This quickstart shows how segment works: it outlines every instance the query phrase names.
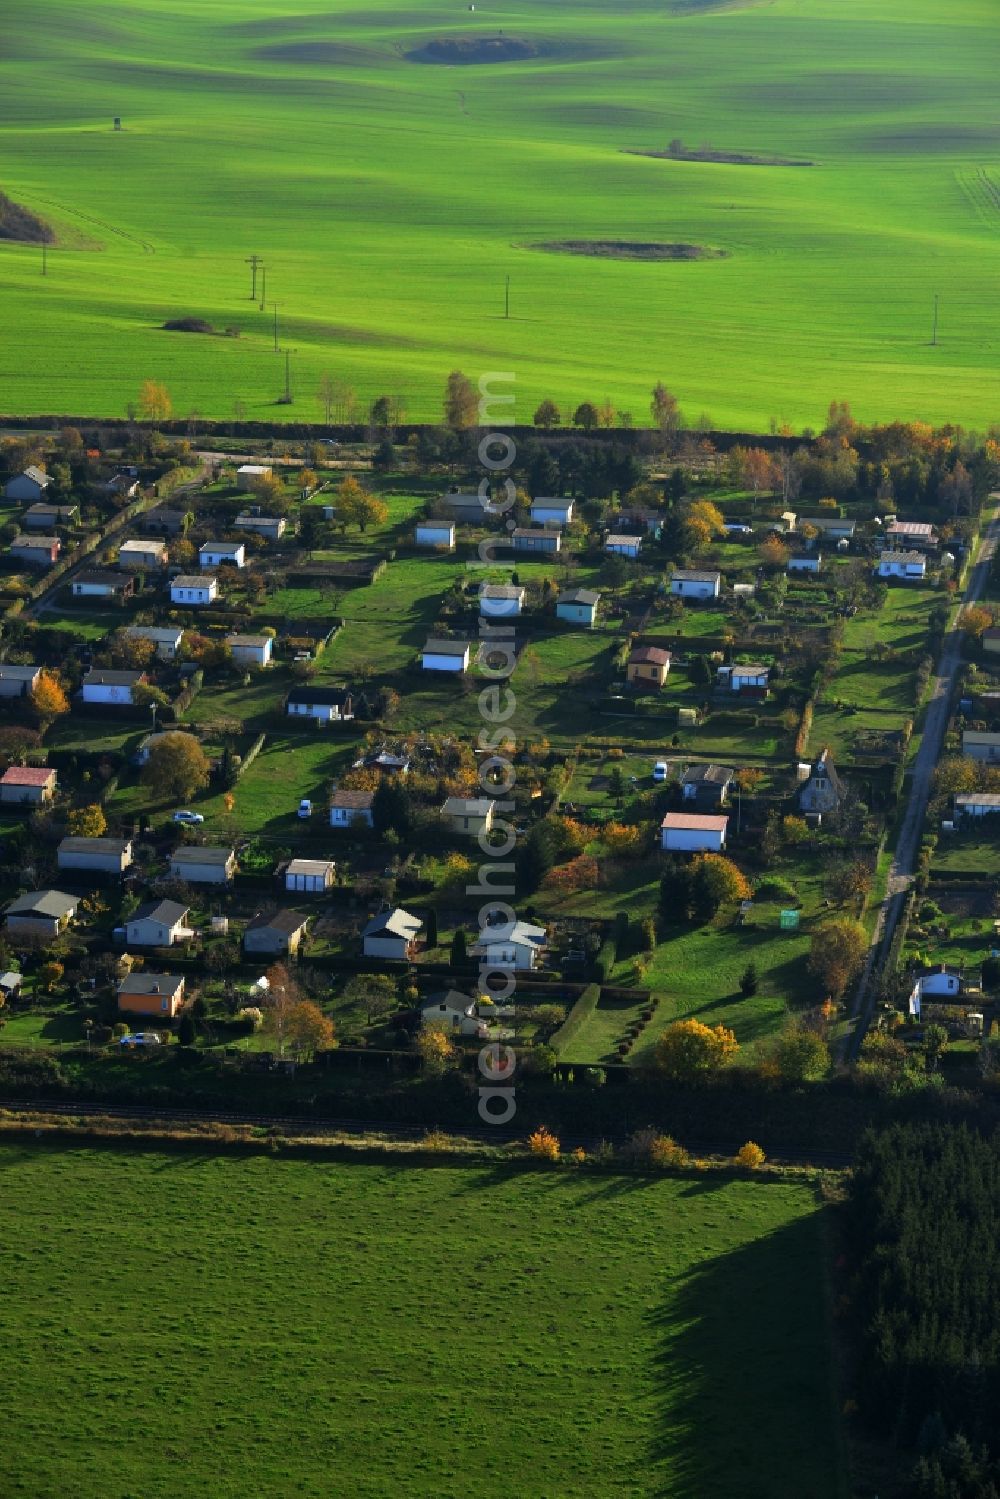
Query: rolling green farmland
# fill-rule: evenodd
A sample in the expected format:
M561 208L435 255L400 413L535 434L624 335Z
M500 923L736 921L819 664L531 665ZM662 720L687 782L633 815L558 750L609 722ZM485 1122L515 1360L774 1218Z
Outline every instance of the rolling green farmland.
M358 1164L4 1146L3 1257L9 1332L0 1364L7 1396L19 1413L5 1444L5 1490L12 1495L73 1494L81 1499L218 1495L482 1495L495 1493L499 1467L524 1499L604 1493L730 1499L736 1474L753 1474L752 1493L838 1499L844 1492L834 1421L824 1292L825 1234L811 1189L788 1183L617 1178L500 1168ZM517 1417L501 1445L484 1433L484 1402L516 1407ZM458 1244L468 1262L461 1288L449 1270ZM507 1336L483 1340L483 1324L502 1315Z
M5 148L0 188L50 224L58 239L43 280L38 248L6 241L0 248L6 336L19 353L0 376L0 410L122 414L146 376L165 381L178 412L230 417L238 400L252 419L320 418L316 387L324 370L368 400L382 391L404 395L411 418L436 418L447 371L513 370L521 421L545 395L571 410L580 399L606 397L645 421L652 381L666 378L691 417L707 411L718 425L815 424L830 397L850 397L860 417L916 417L984 424L994 418L1000 311L983 293L999 270L995 10L986 0L790 0L689 4L682 0L489 0L472 14L464 4L269 0L110 0L89 8L64 0L8 0L0 75L0 116ZM539 242L582 240L704 246L709 257L669 262L537 251ZM295 404L277 407L285 362L271 350L271 313L250 301L249 253L262 255L294 372ZM514 60L441 64L407 55L448 42L496 45L499 29ZM676 140L769 159L760 165L648 157ZM220 336L163 331L167 318L205 318ZM942 294L940 340L930 346L933 293ZM504 276L512 277L511 317L504 319Z

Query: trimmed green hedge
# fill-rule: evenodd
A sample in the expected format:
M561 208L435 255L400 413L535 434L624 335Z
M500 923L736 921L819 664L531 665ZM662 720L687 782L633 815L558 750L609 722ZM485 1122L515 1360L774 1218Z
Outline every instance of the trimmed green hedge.
M595 1011L601 995L601 986L595 983L587 986L574 1004L565 1021L550 1037L549 1044L558 1055L571 1046L585 1023Z

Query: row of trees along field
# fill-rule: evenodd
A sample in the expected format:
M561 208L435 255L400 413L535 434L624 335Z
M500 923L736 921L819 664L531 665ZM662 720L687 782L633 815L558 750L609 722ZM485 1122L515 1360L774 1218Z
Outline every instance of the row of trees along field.
M1000 1140L985 1138L963 1126L928 1124L897 1126L865 1137L858 1153L849 1206L849 1231L855 1265L853 1300L861 1338L857 1375L860 1413L881 1436L916 1456L908 1493L915 1499L996 1499L1000 1494L1000 1297L997 1293L995 1255L1000 1236Z

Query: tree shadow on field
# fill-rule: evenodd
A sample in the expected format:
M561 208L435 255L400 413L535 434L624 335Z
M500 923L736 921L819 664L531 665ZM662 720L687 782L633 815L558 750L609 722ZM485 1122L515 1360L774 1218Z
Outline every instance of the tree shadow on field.
M657 1333L656 1374L657 1420L648 1454L653 1481L649 1492L662 1499L836 1499L844 1492L836 1430L824 1277L825 1240L817 1211L735 1250L700 1262L667 1289L660 1305L649 1314Z
M482 1169L456 1189L454 1196L478 1195L490 1189L496 1189L528 1177L550 1196L565 1192L570 1187L573 1191L572 1209L598 1200L619 1198L648 1190L664 1179L661 1173L631 1172L619 1169L565 1169L545 1162L526 1159L498 1163Z

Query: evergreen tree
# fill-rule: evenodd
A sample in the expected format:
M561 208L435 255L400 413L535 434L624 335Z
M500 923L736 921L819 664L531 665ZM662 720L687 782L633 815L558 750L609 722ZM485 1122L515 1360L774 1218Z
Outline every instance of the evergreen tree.
M409 798L396 777L383 775L375 792L372 803L372 815L374 828L379 834L393 830L403 839L409 834L411 824Z
M683 924L688 918L688 910L690 898L690 867L675 857L667 861L660 883L659 910L661 922L665 925Z
M460 928L454 934L451 945L450 959L452 967L458 969L464 967L468 959L468 945L465 931Z
M178 1027L178 1039L181 1046L190 1047L194 1045L196 1036L196 1029L194 1017L189 1010L185 1010L181 1015Z
M759 977L757 967L751 959L740 978L739 985L741 995L747 999L757 993L759 986Z
M516 860L517 867L516 871L519 891L524 894L532 894L538 889L553 863L553 852L549 831L543 823L538 823L532 829L526 841L521 847Z

